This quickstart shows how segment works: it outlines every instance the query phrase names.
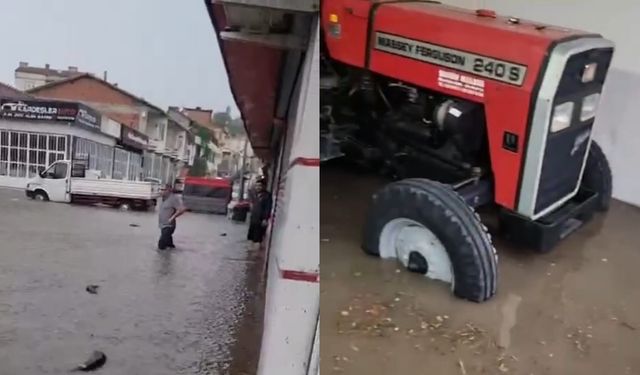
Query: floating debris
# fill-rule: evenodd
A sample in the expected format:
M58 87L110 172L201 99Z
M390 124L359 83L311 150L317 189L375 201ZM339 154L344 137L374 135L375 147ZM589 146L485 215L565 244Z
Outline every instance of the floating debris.
M103 352L99 351L93 351L92 355L84 362L76 367L74 370L77 371L81 371L86 372L95 370L101 367L106 363L107 357Z
M98 292L99 285L88 285L85 289L88 293L93 294L97 294Z
M621 326L625 327L631 330L637 330L637 327L634 326L626 322L622 321L621 320L620 325L623 325Z
M458 363L460 370L460 371L462 375L466 375L467 373L464 364L462 360L458 359Z
M139 224L131 223L128 225L131 227L140 227L140 226Z
M220 236L223 237L227 236L227 233L221 233Z

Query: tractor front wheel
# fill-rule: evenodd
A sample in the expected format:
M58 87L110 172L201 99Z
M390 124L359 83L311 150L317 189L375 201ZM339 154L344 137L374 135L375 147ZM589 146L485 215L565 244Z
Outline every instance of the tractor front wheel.
M455 295L461 298L476 302L482 302L489 299L495 294L497 285L497 254L485 226L480 222L480 218L450 186L424 179L406 179L388 185L374 195L365 226L363 248L365 252L385 258L397 258L408 270L423 274L429 278L449 283Z
M594 141L592 141L586 163L582 179L582 186L598 194L598 198L597 206L598 210L603 212L609 209L612 193L612 175L608 161L600 146Z

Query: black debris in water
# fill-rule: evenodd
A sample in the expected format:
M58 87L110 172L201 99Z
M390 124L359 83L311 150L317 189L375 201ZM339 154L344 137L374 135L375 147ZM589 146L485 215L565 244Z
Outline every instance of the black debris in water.
M98 292L99 285L89 285L86 287L86 291L92 294L97 294Z
M107 357L103 352L99 351L93 351L92 355L84 362L78 366L73 370L78 371L92 371L97 369L101 367L106 363Z
M131 227L139 227L140 225L139 224L131 223L128 225Z
M222 233L219 235L223 237L227 236L227 233Z

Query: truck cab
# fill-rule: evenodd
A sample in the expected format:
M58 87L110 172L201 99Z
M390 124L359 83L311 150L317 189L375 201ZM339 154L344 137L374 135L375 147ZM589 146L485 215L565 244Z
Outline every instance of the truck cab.
M47 200L55 202L65 202L67 203L71 201L70 186L70 175L71 173L70 162L66 160L61 160L53 163L26 185L26 195L31 198L43 201Z

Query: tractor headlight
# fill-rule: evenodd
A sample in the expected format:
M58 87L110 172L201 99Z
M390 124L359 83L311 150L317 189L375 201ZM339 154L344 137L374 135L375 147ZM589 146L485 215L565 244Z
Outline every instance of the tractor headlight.
M557 105L554 109L551 125L551 132L554 133L560 131L569 127L571 123L574 105L574 102L567 102L562 104Z
M600 93L595 93L585 97L582 102L580 118L581 121L585 121L591 119L595 116L598 106L600 97Z

